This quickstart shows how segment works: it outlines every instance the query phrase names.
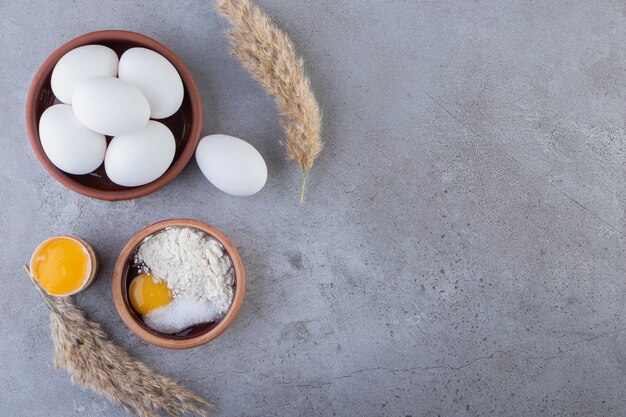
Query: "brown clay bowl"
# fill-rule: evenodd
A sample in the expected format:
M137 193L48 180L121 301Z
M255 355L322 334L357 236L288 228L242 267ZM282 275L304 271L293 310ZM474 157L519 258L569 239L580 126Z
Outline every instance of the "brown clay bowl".
M129 240L122 250L115 265L112 280L112 292L115 305L120 316L130 330L143 340L156 346L173 349L186 349L196 347L207 343L222 334L235 318L243 301L245 289L245 274L241 258L237 250L229 239L221 232L212 226L202 222L188 219L171 219L152 224L139 232ZM159 232L168 227L187 227L196 229L209 235L220 242L231 259L234 270L234 290L233 301L225 316L215 322L196 325L178 334L167 334L156 331L148 327L134 310L130 304L128 292L130 281L138 274L132 264L135 251L145 238Z
M202 123L202 109L200 96L191 74L180 58L173 52L162 44L147 36L134 32L114 30L105 30L85 34L70 41L59 48L47 58L34 77L28 95L26 105L26 129L36 155L46 170L58 181L69 189L89 197L109 201L133 199L152 193L172 181L185 167L192 157L200 138ZM126 187L115 184L106 175L103 164L94 172L84 175L74 175L63 172L53 165L46 155L40 141L38 127L40 117L45 110L56 102L50 83L52 71L61 57L71 50L89 44L100 44L110 47L120 55L130 47L143 47L153 50L168 59L176 69L182 78L185 94L181 108L173 115L166 119L158 120L170 128L176 140L176 151L173 163L161 177L150 183L136 187Z

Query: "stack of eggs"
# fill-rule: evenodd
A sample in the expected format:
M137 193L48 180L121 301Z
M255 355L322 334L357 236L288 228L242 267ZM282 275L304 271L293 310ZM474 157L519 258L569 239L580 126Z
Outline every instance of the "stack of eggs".
M105 171L110 180L119 185L129 187L140 186L154 181L166 172L174 159L176 147L174 136L168 127L155 119L165 119L175 114L181 106L184 96L183 84L180 76L172 64L161 55L149 49L137 47L129 49L119 57L113 49L100 45L86 45L70 51L57 62L51 77L51 89L60 103L49 107L40 118L39 133L43 149L50 161L59 169L70 174L81 175L93 172L104 162ZM107 136L112 138L107 146Z

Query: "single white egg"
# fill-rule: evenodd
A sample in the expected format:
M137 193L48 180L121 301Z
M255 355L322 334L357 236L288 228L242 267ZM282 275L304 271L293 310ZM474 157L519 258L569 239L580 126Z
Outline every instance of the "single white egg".
M202 172L207 179L220 190L235 196L251 196L262 189L267 179L267 167L262 156L252 145L238 138L221 134L214 134L202 138L196 150L196 160Z
M150 120L145 127L139 130L125 135L115 136L109 144L105 157L105 169L108 177L116 184L129 187L144 185L155 180L165 173L174 159L176 147L174 136L168 127L159 122Z
M119 64L119 78L133 84L144 94L150 106L151 112L151 118L160 119L173 115L181 106L184 95L183 83L179 74L172 64L163 56L149 49L136 47L128 50L122 54Z
M56 167L70 174L81 175L89 173L97 169L103 162L106 149L106 140L105 136L92 131L81 124L76 118L70 105L58 104L47 108L42 115L39 122L39 130L40 142L47 157Z
M112 136L122 135L136 131L144 127L150 118L150 107L144 95L132 84L114 77L96 77L81 83L76 89L72 98L72 107L78 120L87 127L99 133Z
M117 75L118 67L118 55L111 49L101 45L86 45L72 50L67 53L58 61L53 70L51 77L51 87L53 92L57 99L66 104L72 104L72 96L76 87L83 82L92 78L105 76L114 77Z

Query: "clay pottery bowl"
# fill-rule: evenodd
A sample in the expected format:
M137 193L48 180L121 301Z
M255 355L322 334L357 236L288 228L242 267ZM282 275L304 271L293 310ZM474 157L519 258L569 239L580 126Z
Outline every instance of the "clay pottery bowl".
M48 57L35 75L28 94L26 105L26 129L36 156L47 171L58 181L69 189L89 197L110 201L134 199L154 192L172 181L185 167L192 157L200 138L202 123L202 109L200 96L191 74L180 58L168 48L148 36L133 32L114 30L105 30L85 34L66 43ZM184 86L184 99L180 109L173 115L159 121L165 124L173 133L176 141L176 152L173 162L165 173L153 182L138 187L126 187L115 184L106 175L103 164L94 172L84 175L73 175L64 172L55 167L47 157L40 142L38 126L41 115L49 107L57 102L50 85L52 71L61 57L71 50L89 44L100 44L111 48L120 56L126 50L133 47L142 47L153 50L166 58L176 69L180 75ZM106 137L109 142L111 137Z
M235 318L241 306L244 297L245 287L245 274L241 258L237 250L229 239L221 232L212 226L202 222L188 219L170 219L153 224L145 228L131 238L121 251L115 265L112 280L112 292L115 305L120 316L129 329L143 340L156 346L173 349L186 349L196 347L207 343L214 339L224 332ZM128 290L132 279L139 273L133 264L133 258L137 249L144 239L170 227L187 227L198 230L207 234L221 243L232 262L234 273L234 291L232 304L227 312L222 318L215 322L196 325L178 334L168 334L159 332L148 327L143 321L140 315L136 313L130 304Z

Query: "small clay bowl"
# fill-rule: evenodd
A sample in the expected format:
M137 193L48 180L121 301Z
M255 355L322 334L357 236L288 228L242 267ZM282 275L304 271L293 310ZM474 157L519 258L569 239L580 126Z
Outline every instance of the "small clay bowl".
M123 248L115 264L112 280L112 292L115 305L120 316L130 330L143 340L156 346L173 349L186 349L196 347L207 343L219 336L232 323L240 308L244 297L245 287L245 274L241 258L237 250L229 239L221 232L212 226L202 222L188 219L171 219L152 224L133 236ZM234 291L232 304L224 317L215 322L196 325L178 334L168 334L155 331L146 325L130 304L128 292L131 280L139 273L133 265L133 258L136 251L144 239L170 227L186 227L198 230L207 234L220 242L231 259L234 271Z
M36 155L46 170L58 181L69 189L89 197L110 201L134 199L154 192L172 181L185 167L192 157L200 138L202 123L202 108L200 95L190 72L180 58L173 52L162 44L147 36L134 32L114 30L105 30L85 34L70 41L59 48L47 58L34 77L28 95L26 105L26 129ZM41 144L39 134L39 120L44 111L56 102L50 82L52 72L59 59L72 49L89 44L99 44L112 48L119 56L128 49L134 47L142 47L153 50L168 59L180 74L184 87L184 99L180 109L173 115L159 121L165 124L173 133L176 141L176 150L173 163L163 175L153 182L137 187L126 187L115 184L106 175L103 164L94 172L84 175L74 175L63 172L53 165L46 155Z
M45 240L34 250L29 263L29 269L32 274L34 270L33 265L35 258L35 256L41 247L53 239L62 238L70 239L80 244L89 256L90 262L90 272L80 287L72 292L60 295L58 294L50 294L57 297L65 297L73 295L83 291L91 285L97 276L99 268L99 262L95 251L91 245L78 237L66 235L62 235L60 236L55 236ZM42 288L45 292L45 288Z

